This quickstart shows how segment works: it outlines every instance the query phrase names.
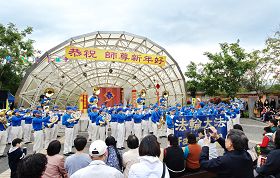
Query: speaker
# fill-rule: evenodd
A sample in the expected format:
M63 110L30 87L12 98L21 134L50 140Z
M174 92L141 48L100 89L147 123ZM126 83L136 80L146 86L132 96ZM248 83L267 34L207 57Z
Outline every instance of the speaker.
M6 101L8 97L8 91L2 90L0 90L0 101Z

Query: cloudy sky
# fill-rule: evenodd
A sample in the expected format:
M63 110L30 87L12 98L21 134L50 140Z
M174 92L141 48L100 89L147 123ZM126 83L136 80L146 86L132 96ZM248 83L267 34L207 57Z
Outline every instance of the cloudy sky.
M1 0L0 23L5 24L12 22L16 24L19 28L23 28L27 26L32 26L34 31L31 37L36 41L35 48L45 51L71 37L95 31L125 31L146 37L157 43L166 49L175 59L179 64L182 70L185 71L186 65L192 60L198 62L204 62L208 59L202 54L207 51L212 52L216 52L219 47L219 43L226 42L235 42L239 39L242 46L249 51L255 49L263 48L265 39L279 29L280 19L280 0L168 0L64 0L11 0L7 1Z

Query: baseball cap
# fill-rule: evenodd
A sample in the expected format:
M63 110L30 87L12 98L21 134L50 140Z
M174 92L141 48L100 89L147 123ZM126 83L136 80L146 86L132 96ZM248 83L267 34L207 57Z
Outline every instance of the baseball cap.
M93 142L92 142L89 149L89 154L94 157L97 157L102 155L105 154L106 150L107 150L107 146L105 142L101 140L97 140Z

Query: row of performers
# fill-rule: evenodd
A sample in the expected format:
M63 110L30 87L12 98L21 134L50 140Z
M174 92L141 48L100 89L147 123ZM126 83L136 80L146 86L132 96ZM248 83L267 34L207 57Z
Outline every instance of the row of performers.
M57 139L58 135L59 128L63 125L67 128L72 126L73 130L72 140L74 140L74 134L77 135L78 131L77 122L78 124L81 114L81 112L77 110L77 107L67 107L70 112L60 111L58 106L54 106L52 110L46 109L44 110L41 106L37 106L36 110L31 111L30 109L22 110L24 109L19 109L7 111L4 110L0 111L0 156L3 155L4 150L7 143L10 144L14 138L22 138L26 144L31 143L31 139L32 131L33 130L34 141L33 150L35 152L39 152L45 148L46 149L49 143L53 140ZM68 145L66 152L68 153L69 147L73 148L72 147L72 142L71 145Z

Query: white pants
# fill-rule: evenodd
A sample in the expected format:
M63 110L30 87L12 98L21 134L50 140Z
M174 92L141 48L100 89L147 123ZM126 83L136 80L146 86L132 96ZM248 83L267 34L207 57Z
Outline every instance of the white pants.
M118 123L117 128L117 132L118 130L117 135L117 148L120 148L124 146L124 140L125 128L124 123Z
M53 133L53 134L51 138L52 140L56 140L57 138L58 133L59 129L59 125L58 124L54 124Z
M157 124L156 123L152 123L152 127L153 135L156 135L154 136L158 137L158 131Z
M147 120L142 120L142 124L143 134L143 138L149 134L149 121Z
M54 128L45 128L45 142L44 147L46 150L48 146L52 139L52 135L53 135Z
M149 118L148 125L149 129L149 133L153 132L153 125L152 127L153 123L151 120L151 118Z
M21 133L19 133L20 137L18 138L24 138L24 129L23 131L25 124L25 120L21 120L21 128L19 132Z
M162 137L162 136L166 136L166 124L163 124L159 130L158 128L158 135Z
M24 142L30 142L31 138L31 136L32 124L26 124L23 126L24 128L23 132L24 130Z
M11 141L12 141L16 138L22 138L21 135L21 126L18 126L14 127L14 125L11 129Z
M96 123L92 123L91 126L92 126L92 130L91 137L92 135L91 140L93 141L97 140L99 135L98 136L99 132L98 133L99 126L96 125Z
M134 127L135 135L138 139L140 141L142 138L142 127L141 123L134 123Z
M133 134L133 128L134 122L132 121L125 121L125 141L127 139L129 135Z
M167 128L167 132L166 134L167 138L169 136L167 135L174 134L174 129L171 129Z
M92 139L92 124L93 124L89 119L88 125L88 129L87 127L88 131L88 138L91 139Z
M116 122L112 122L110 123L111 131L111 136L113 136L116 140L117 134L117 127L118 123Z
M44 135L42 130L38 131L34 131L34 140L33 151L37 153L41 151L43 149L44 145L43 146L44 142Z
M77 137L79 129L79 121L78 123L74 125L74 139L73 140Z
M72 145L73 139L72 141L74 133L74 129L72 128L65 128L65 136L64 149L63 153L65 154L71 152L72 150Z
M6 146L7 140L7 131L0 131L0 156L2 156L4 152Z
M97 126L99 127L98 132L98 139L103 140L101 141L105 141L106 137L105 135L106 127L104 126Z

